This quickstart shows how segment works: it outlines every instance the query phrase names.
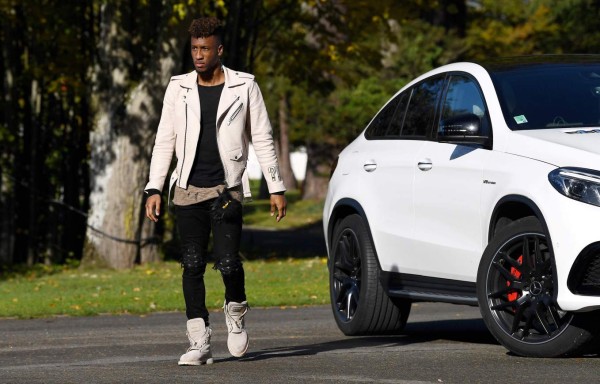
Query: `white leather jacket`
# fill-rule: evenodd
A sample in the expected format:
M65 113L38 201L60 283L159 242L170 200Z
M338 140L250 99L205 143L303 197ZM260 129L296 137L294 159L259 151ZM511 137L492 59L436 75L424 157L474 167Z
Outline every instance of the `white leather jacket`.
M244 196L250 197L249 185L246 170L250 137L270 193L286 191L281 178L272 135L272 130L262 95L253 75L233 70L223 67L225 78L224 88L218 105L217 120L217 143L224 169L225 177L224 183L229 188L243 184ZM197 72L193 72L172 77L165 93L162 112L153 150L148 183L144 190L155 189L162 190L171 162L174 149L177 159L177 164L171 176L170 187L176 182L179 187L187 189L189 176L193 165L200 132L200 102L197 87Z

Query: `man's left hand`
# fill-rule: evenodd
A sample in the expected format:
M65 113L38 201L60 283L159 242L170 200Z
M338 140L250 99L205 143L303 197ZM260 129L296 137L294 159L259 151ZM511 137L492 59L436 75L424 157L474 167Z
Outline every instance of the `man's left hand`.
M271 216L274 216L276 210L277 210L277 214L276 218L277 222L278 222L286 216L286 210L287 204L285 196L281 195L271 194L270 197L270 203L271 207L270 212Z

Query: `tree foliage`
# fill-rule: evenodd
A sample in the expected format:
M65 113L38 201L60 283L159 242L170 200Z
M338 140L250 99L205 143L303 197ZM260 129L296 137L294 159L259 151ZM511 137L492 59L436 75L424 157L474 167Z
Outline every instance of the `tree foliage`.
M4 214L0 221L0 264L48 262L60 263L82 257L87 226L88 241L95 233L126 241L134 251L133 263L145 261L142 250L148 239L161 239L161 230L141 220L142 195L153 137L168 76L191 70L186 31L190 18L213 14L227 21L224 64L230 67L255 73L265 96L280 148L306 147L310 159L303 191L306 198L321 198L326 187L329 165L340 149L355 137L391 95L414 77L441 64L457 60L481 60L500 56L559 53L597 53L600 40L595 21L600 17L599 0L437 0L377 1L355 0L161 0L84 0L73 2L50 0L0 0L0 40L2 44L0 116L0 209ZM126 191L114 205L104 203L117 189ZM97 219L102 209L116 216L114 223ZM106 181L115 172L121 172L121 178ZM109 253L110 243L98 253Z
M82 1L74 4L49 0L42 2L28 1L4 1L0 3L2 54L2 118L0 122L0 168L2 172L0 186L0 208L5 214L0 222L0 261L27 262L60 262L81 253L88 191L87 146L90 120L86 79L87 66L91 59L92 47L85 42L91 38L91 2Z
M466 39L468 50L468 57L472 59L484 59L492 57L509 56L532 54L556 53L561 48L551 43L553 37L560 33L560 27L550 10L550 1L531 1L511 0L499 2L491 0L485 0L472 10L473 20L468 31Z

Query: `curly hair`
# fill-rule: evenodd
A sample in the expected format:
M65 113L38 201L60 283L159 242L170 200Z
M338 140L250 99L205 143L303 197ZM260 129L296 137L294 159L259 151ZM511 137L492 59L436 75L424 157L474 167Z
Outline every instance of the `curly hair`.
M223 38L223 25L221 21L215 17L201 17L203 18L194 19L191 24L188 30L192 38L205 38L211 36L216 36L219 40L221 42Z

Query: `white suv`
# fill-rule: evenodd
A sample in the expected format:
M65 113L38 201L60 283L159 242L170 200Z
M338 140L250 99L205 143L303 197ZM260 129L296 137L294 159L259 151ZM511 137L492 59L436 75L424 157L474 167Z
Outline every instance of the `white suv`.
M329 257L331 300L335 321L346 335L398 332L405 324L413 301L435 301L479 306L486 325L499 342L518 355L546 357L579 354L590 350L600 329L600 149L600 56L577 55L527 57L503 59L485 64L455 63L435 69L410 82L389 100L358 137L341 152L333 170L323 214L323 222Z

